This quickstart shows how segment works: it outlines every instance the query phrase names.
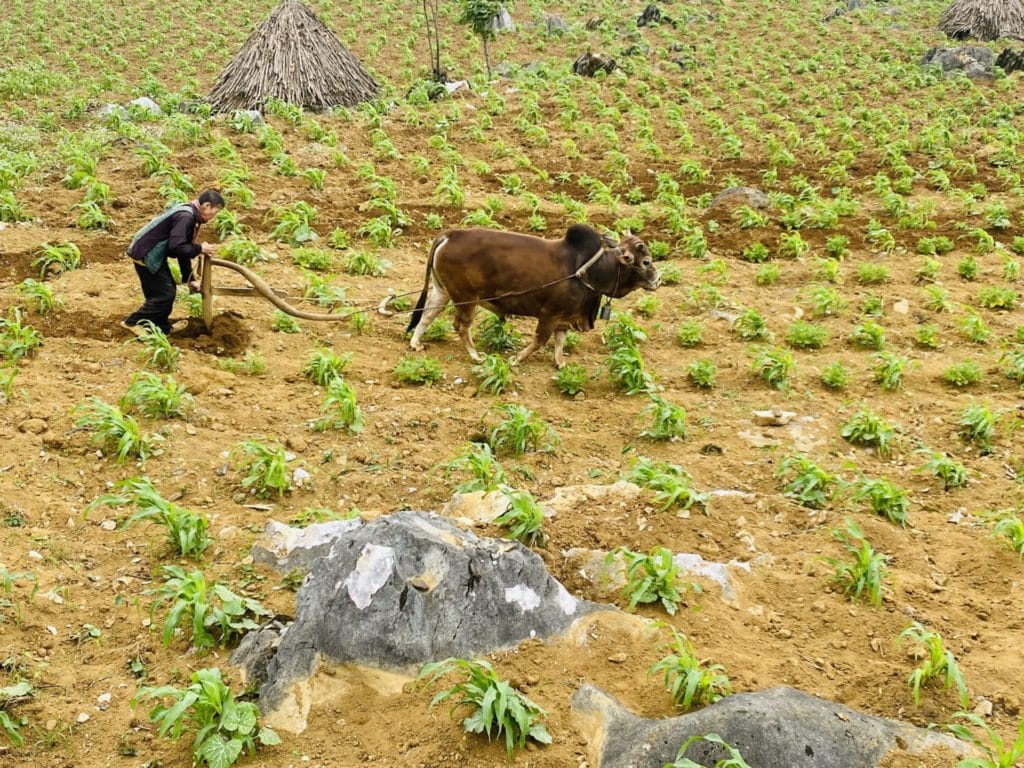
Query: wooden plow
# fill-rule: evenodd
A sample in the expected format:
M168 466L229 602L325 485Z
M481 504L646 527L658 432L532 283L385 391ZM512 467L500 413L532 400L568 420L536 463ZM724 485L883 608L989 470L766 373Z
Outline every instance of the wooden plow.
M212 332L213 318L213 299L214 295L227 296L258 296L269 300L273 305L286 314L305 320L338 322L346 319L353 313L337 314L309 312L295 308L284 299L291 298L275 290L250 269L230 261L213 257L203 256L201 266L200 292L202 297L202 317L207 333ZM238 287L213 286L212 269L215 266L227 268L241 275L251 285ZM377 311L386 316L394 315L387 308L388 303L395 298L395 293L390 293L377 305ZM355 312L367 311L364 308Z

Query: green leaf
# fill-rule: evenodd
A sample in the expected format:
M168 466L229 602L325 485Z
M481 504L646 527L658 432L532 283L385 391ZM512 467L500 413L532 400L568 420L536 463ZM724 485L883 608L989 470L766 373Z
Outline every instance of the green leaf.
M243 742L237 739L228 740L219 734L214 734L204 742L197 755L198 759L206 762L209 768L228 768L236 762L242 752Z
M268 727L265 726L260 729L258 736L260 743L266 746L272 746L281 744L281 739L277 733Z
M11 699L20 698L32 694L32 687L30 683L24 681L11 686L0 688L0 700L5 699Z

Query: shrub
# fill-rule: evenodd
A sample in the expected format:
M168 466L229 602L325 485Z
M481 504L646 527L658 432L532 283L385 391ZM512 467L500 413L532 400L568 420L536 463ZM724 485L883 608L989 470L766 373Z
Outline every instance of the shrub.
M672 638L661 646L659 651L671 651L649 668L648 675L662 674L665 688L669 692L674 706L683 711L712 704L730 694L731 688L730 682L723 666L719 664L707 665L696 656L692 643L674 628L669 627Z
M551 744L551 737L541 720L547 716L546 712L510 683L499 679L488 662L450 658L424 665L417 679L419 685L431 685L443 676L456 672L463 674L466 679L435 695L431 702L431 706L456 696L450 714L463 707L469 707L471 712L462 722L468 733L486 733L487 737L504 735L507 755L509 759L516 748L525 748L528 738L540 744Z
M133 704L151 699L171 699L171 707L160 704L149 712L149 720L156 725L160 736L178 739L186 729L197 731L192 747L194 765L206 764L210 768L228 768L236 762L243 752L253 755L257 743L267 746L280 744L280 737L266 726L258 728L259 709L254 703L237 701L229 687L222 680L220 670L216 668L199 669L191 675L191 685L183 690L170 686L140 688L132 700Z

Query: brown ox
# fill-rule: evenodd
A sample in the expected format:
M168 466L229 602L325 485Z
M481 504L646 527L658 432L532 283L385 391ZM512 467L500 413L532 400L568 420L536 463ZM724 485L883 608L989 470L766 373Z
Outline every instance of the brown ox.
M455 327L471 359L481 361L470 334L476 306L481 305L503 317L514 315L534 317L539 320L533 342L512 360L513 365L524 361L555 335L555 366L563 367L563 347L567 330L585 331L593 328L603 296L619 298L639 288L653 292L661 281L645 242L628 232L618 246L587 225L570 225L563 240L551 241L533 236L485 229L451 230L434 241L427 263L425 284L407 330L414 331L409 345L415 351L422 350L421 336L450 300L456 308Z

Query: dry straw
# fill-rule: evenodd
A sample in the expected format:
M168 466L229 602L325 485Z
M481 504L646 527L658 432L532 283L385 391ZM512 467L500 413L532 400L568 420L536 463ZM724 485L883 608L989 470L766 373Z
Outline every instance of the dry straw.
M982 41L991 41L1004 37L1024 40L1024 0L955 0L943 14L939 23L939 29L949 37L960 40L971 38Z
M258 109L271 97L312 110L321 110L336 106L350 106L372 99L380 87L354 55L344 47L333 32L300 0L283 0L271 14L253 33L235 57L224 70L209 96L209 101L215 113L239 109Z

